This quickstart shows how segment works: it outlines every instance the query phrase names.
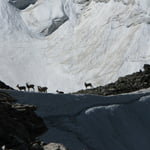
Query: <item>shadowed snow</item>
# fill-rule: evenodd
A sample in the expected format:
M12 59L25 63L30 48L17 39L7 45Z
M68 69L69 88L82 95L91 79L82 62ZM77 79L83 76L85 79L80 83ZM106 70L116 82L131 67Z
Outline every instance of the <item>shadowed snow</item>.
M57 142L62 143L66 146L71 150L84 150L82 149L91 150L110 150L114 149L119 150L141 150L142 148L145 150L149 150L150 148L149 137L150 139L150 119L149 115L150 97L150 92L137 93L122 95L103 97L104 96L81 95L72 95L66 94L62 95L33 93L20 92L14 91L6 91L17 99L19 103L26 104L32 104L37 106L37 114L41 116L44 120L49 130L43 136L39 137L47 142Z

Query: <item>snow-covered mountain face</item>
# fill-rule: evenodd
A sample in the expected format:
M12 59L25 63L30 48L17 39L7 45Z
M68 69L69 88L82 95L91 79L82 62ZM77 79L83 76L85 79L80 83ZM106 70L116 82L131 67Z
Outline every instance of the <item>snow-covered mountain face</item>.
M123 76L139 70L146 63L150 63L150 0L46 0L28 1L18 0L16 1L0 0L0 57L1 55L0 64L0 79L6 82L10 85L14 87L18 84L24 85L27 82L34 83L35 85L48 86L50 92L55 92L56 89L62 90L66 92L79 90L79 89L83 88L83 82L92 82L94 86L102 85L116 80L119 76ZM20 7L25 8L22 11Z

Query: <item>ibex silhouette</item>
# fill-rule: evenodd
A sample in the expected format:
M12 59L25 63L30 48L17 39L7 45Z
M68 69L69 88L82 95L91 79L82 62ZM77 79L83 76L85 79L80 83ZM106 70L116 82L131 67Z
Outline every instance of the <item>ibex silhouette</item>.
M47 89L49 88L45 87L37 86L39 92L42 92L47 93Z
M21 91L23 90L26 91L26 87L24 86L19 86L19 85L18 83L16 87Z
M91 87L93 87L92 83L87 83L85 82L84 84L86 88Z
M34 89L32 90L35 91L34 86L35 85L26 83L26 87L28 88L28 91L30 91L30 89Z
M59 94L64 94L64 92L62 91L57 90L55 91Z

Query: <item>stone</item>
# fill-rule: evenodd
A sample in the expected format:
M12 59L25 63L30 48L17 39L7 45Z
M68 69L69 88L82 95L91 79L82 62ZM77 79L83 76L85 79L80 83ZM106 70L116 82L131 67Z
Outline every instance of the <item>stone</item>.
M44 150L68 150L65 146L59 143L51 143L47 144L45 147L44 145Z
M38 143L33 143L31 147L31 150L44 150L42 146Z

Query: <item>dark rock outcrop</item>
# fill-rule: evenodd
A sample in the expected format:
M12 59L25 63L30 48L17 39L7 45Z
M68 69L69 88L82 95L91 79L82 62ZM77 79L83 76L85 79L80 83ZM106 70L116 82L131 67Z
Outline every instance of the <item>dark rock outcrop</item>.
M0 81L0 89L9 89L13 90L13 88L12 88L4 83L5 82Z
M100 86L95 88L83 90L79 91L73 94L87 94L102 95L106 96L107 95L114 95L118 94L131 92L136 91L142 89L149 88L150 86L150 66L149 64L145 64L143 68L144 68L143 72L141 69L140 71L127 76L118 78L118 80L116 82L108 84L104 86Z
M15 101L12 97L5 93L1 92L0 93L0 147L5 146L6 146L7 149L22 150L38 150L43 149L41 143L36 141L36 137L44 133L47 129L43 121L40 117L35 114L36 107L31 105L23 105L15 103L13 102ZM35 145L39 145L38 147L34 147L35 143L37 144Z

